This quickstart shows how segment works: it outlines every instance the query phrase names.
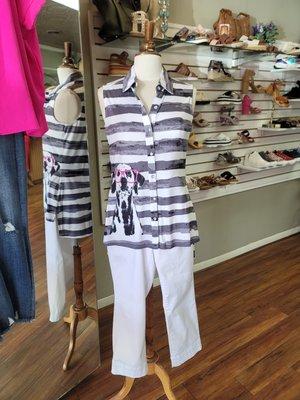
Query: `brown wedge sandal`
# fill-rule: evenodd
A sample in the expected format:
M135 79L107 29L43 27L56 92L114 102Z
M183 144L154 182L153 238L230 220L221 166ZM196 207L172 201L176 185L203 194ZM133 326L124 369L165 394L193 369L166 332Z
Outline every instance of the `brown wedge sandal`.
M273 97L274 102L281 107L289 107L289 99L281 94L281 90L284 88L285 84L283 81L279 80L275 80L274 82L269 85L266 89L265 93Z

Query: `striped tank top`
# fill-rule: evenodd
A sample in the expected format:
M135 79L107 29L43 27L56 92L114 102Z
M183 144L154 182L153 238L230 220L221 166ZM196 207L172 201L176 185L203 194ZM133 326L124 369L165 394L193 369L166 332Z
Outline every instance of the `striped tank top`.
M185 168L188 137L192 127L193 112L192 107L193 87L189 84L178 82L170 78L163 68L149 114L135 92L135 71L133 66L127 76L104 86L103 93L105 112L104 120L109 148L111 171L111 185L106 212L104 236L104 244L121 246L137 249L145 247L167 249L177 246L190 246L199 240L196 218L185 180Z
M90 235L92 232L92 221L90 191L88 150L87 145L87 135L85 114L84 93L75 93L79 96L81 103L81 113L75 122L71 125L65 125L60 123L55 119L54 112L54 107L55 99L61 91L68 89L72 90L72 85L83 86L83 79L80 72L76 72L69 77L66 82L60 85L46 95L45 112L49 130L43 137L44 192L45 214L46 221L57 221L58 231L60 236L74 238L78 238Z

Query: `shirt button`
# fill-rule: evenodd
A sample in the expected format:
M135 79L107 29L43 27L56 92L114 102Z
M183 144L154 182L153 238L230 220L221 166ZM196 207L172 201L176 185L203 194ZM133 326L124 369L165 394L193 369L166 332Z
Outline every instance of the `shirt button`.
M152 217L153 222L154 221L158 221L158 217Z
M149 156L153 156L154 154L155 153L151 152L150 151Z
M160 85L156 88L160 91L161 91L162 87Z
M152 200L155 201L156 201L156 197L152 197Z

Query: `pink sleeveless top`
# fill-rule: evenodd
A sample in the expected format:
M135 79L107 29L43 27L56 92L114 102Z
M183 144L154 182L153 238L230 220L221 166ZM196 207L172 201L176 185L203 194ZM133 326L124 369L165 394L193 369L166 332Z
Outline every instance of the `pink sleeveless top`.
M38 137L43 135L47 130L47 125L45 119L43 108L45 97L43 71L40 50L35 25L35 21L38 14L46 0L0 0L0 13L1 17L0 32L0 135L11 134L21 132L25 132L29 135Z

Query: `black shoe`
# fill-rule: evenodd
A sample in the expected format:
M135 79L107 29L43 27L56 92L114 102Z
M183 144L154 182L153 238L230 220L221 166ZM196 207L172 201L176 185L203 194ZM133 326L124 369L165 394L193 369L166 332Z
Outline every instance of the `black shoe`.
M293 87L288 93L283 96L287 97L289 99L300 99L300 81L298 81L296 82L298 86Z

